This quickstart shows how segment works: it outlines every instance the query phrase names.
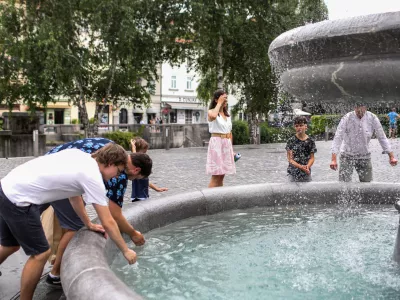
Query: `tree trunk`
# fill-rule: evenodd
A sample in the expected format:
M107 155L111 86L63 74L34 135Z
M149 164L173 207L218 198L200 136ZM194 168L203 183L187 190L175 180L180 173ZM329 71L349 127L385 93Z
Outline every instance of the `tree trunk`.
M223 38L221 35L219 38L217 50L218 52L218 60L217 79L217 88L219 89L223 89L224 85L223 78L224 74L223 73L223 55L222 51L223 43Z
M102 100L103 106L102 104L102 108L100 111L100 102L96 100L96 110L94 118L95 122L94 123L94 134L97 135L99 126L99 121L98 117L100 113L102 114L106 112L106 108L108 101L110 97L111 90L114 79L116 68L116 64L117 64L116 60L113 60L111 66L111 76L108 85L105 95L105 96Z
M260 144L260 133L259 126L258 117L256 113L251 113L247 116L249 116L248 120L250 137L250 144Z
M84 137L87 138L88 138L88 130L89 124L88 115L87 111L85 98L82 86L78 80L76 80L76 84L79 90L79 95L78 99L75 100L75 105L78 106L78 111L79 111L82 122L84 133Z

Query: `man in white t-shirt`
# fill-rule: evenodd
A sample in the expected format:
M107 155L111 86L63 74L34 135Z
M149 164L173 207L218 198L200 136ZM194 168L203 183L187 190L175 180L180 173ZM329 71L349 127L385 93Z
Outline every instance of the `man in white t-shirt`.
M76 149L69 149L50 155L43 156L29 161L15 168L0 181L0 264L21 247L30 257L26 263L22 274L20 299L32 299L34 291L42 273L45 264L50 254L49 246L40 221L40 205L59 199L69 198L72 206L88 229L102 233L106 232L116 244L130 264L136 263L136 253L128 248L108 207L105 187L103 181L119 175L124 171L127 161L127 154L121 146L111 143L91 155ZM86 203L92 204L96 211L102 225L93 224L88 217L81 197L82 193L86 195Z

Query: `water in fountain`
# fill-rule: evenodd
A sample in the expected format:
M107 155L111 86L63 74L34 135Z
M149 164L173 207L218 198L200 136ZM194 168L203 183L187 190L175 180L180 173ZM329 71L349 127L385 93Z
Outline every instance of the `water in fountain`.
M256 208L243 211L231 211L216 215L189 219L146 233L147 243L143 248L137 248L138 262L133 266L126 265L123 257L118 257L112 265L113 271L137 292L148 299L397 299L400 291L400 285L398 268L391 259L393 241L396 235L397 221L397 214L392 206L362 206L355 210L344 211L336 207L308 206L295 206L282 208Z

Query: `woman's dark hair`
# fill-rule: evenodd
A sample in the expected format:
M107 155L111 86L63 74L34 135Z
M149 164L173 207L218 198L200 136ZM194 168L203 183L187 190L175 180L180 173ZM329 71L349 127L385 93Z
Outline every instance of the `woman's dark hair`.
M219 89L214 92L213 98L209 106L209 110L214 109L216 107L217 103L218 100L221 95L226 94L226 93L223 89ZM229 117L231 115L229 115L227 107L223 107L223 111L225 115L225 116Z

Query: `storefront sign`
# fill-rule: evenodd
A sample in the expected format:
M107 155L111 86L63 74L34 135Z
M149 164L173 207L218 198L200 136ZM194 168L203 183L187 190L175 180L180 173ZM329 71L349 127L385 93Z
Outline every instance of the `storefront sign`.
M175 103L196 103L201 104L201 101L200 103L199 99L191 97L179 97L177 98L164 98L163 97L162 102Z

